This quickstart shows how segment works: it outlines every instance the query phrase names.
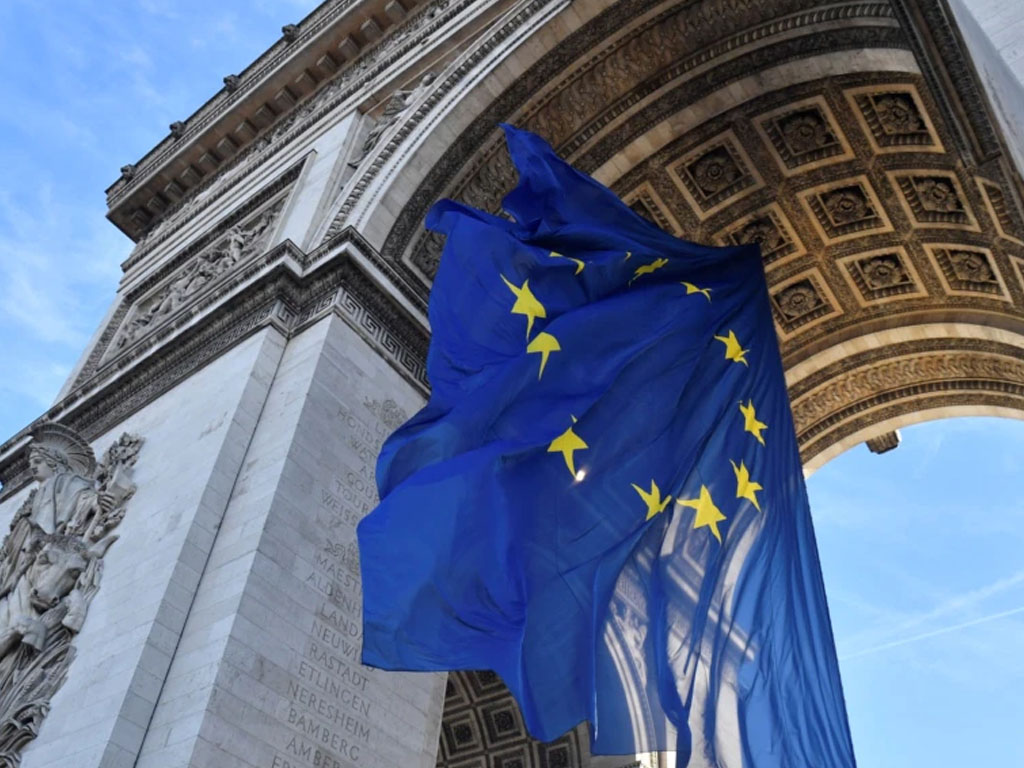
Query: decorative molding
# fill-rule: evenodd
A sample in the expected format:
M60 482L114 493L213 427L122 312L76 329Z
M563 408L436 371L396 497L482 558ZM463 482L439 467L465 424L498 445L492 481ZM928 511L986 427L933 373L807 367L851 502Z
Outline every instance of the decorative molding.
M917 59L924 64L922 72L941 115L954 138L957 152L965 157L970 165L977 166L1001 153L1003 143L988 105L988 101L961 36L947 0L891 0L891 6Z
M904 401L904 413L920 409L924 398L936 394L961 391L993 394L1003 392L1020 399L1019 405L1024 407L1024 361L1016 349L1016 357L988 353L945 350L922 354L899 356L869 365L853 368L849 373L836 376L808 395L793 401L794 421L802 454L819 452L835 441L830 433L845 422L866 411L899 401Z
M370 84L405 55L418 49L434 34L479 0L434 0L409 16L400 26L376 43L351 64L323 82L303 100L259 131L252 131L254 138L225 163L189 186L189 195L195 195L238 174L246 176L345 101ZM176 150L174 146L161 144L136 165L130 184L135 188L149 179L142 172L146 168L163 168ZM112 215L127 189L119 182L107 193ZM200 118L195 127L195 133L206 127L226 109L214 115ZM243 88L229 94L233 100L249 91ZM187 124L185 138L190 139L194 134L193 125ZM148 220L143 227L147 229L157 224L156 220ZM299 42L306 40L307 30L300 35ZM177 207L170 207L161 217L174 211ZM242 75L248 80L250 76L248 71ZM176 205L181 206L187 202L187 198Z
M1024 388L1017 385L1006 385L995 382L973 380L953 382L938 382L911 388L902 393L896 392L888 394L876 408L862 413L851 411L834 429L814 440L801 444L801 461L806 466L811 464L814 458L833 446L841 443L850 436L879 424L933 410L945 411L944 415L992 415L1005 416L1009 410L1024 417Z
M503 169L490 167L492 162L504 164L494 125L519 113L514 121L552 140L563 155L571 156L614 120L618 122L612 132L591 145L577 163L584 170L600 166L647 126L680 110L703 94L783 60L849 48L900 46L898 30L876 26L847 29L819 29L815 35L795 35L801 28L840 21L856 24L861 20L890 19L891 9L883 2L852 2L806 10L783 4L792 14L771 20L765 7L750 0L709 0L669 9L602 49L599 44L651 8L651 2L619 3L571 35L512 84L468 127L432 168L390 230L381 253L395 262L407 255L412 271L430 277L437 258L436 239L419 233L428 202L446 195L492 211L508 188L500 182L509 176ZM743 31L721 40L718 20L729 13L741 18L755 17ZM595 103L609 106L577 130L580 107L590 111ZM656 35L663 45L641 45L635 41L644 33ZM695 51L683 59L672 55L666 67L663 55L682 49ZM584 98L578 108L557 98L560 93L568 100ZM708 68L700 78L685 79L696 68ZM733 57L718 66L709 66L716 57ZM540 96L540 88L549 81L558 83ZM643 104L642 109L623 122L624 115ZM591 56L582 55L589 45L598 50ZM649 97L657 92L666 94L652 103ZM665 87L676 80L683 83L668 91ZM567 122L557 130L551 120ZM775 34L785 39L768 44ZM576 129L573 138L561 137ZM670 44L682 35L679 45Z
M347 218L391 157L444 98L457 89L464 79L476 69L477 65L534 16L550 4L550 0L530 0L517 12L509 16L501 26L491 31L489 35L472 47L467 55L457 60L437 81L433 79L428 83L410 94L407 101L414 102L418 97L423 99L373 156L373 160L351 185L347 194L335 215L324 237L325 241L331 238L348 225ZM395 119L383 127L382 136L399 120L397 115ZM370 152L365 148L359 163L363 163Z
M427 331L359 266L355 256L371 262L365 242L349 230L325 248L308 255L286 240L238 278L246 281L233 292L212 297L204 315L190 316L187 324L171 329L166 337L150 342L133 357L124 356L112 367L75 388L41 418L0 446L0 498L7 497L28 482L24 437L42 420L58 420L90 439L104 433L255 332L271 325L288 338L333 312L345 321L412 386L425 395L429 390L426 374Z
M285 202L283 194L248 219L227 229L223 237L209 244L176 269L155 288L142 295L136 290L124 303L130 306L105 357L110 358L130 350L138 341L162 326L181 311L186 311L197 295L216 287L233 272L264 251Z
M912 397L910 388L932 382L985 379L992 383L993 388L1024 385L1024 362L1019 347L969 338L941 338L908 341L855 353L822 368L789 388L796 429L801 446L841 421L843 410L859 402L861 410L878 405L886 392L906 390L902 396Z
M228 111L258 85L265 76L282 68L285 60L293 56L296 49L295 42L305 43L310 41L325 28L336 21L360 0L339 0L323 3L302 21L301 28L295 25L287 25L294 29L290 39L283 38L237 75L231 75L232 84L225 82L225 88L205 104L184 122L182 138L192 139ZM148 170L157 166L162 166L173 152L173 142L164 141L133 165L133 184L115 185L109 192L110 202L116 202L138 185ZM384 44L380 44L368 52L372 57ZM445 0L434 5L448 5Z
M11 768L20 765L22 749L35 738L50 707L50 699L62 685L75 654L73 640L85 622L90 604L100 587L105 553L118 537L114 531L125 516L127 503L136 490L131 473L144 440L125 433L109 447L98 465L87 441L74 430L59 424L46 422L35 425L27 451L27 463L36 485L16 513L0 550L0 763Z
M125 273L145 259L153 250L186 224L223 197L256 168L252 167L224 181L231 181L222 188L215 184L208 194L197 193L186 198L183 203L138 241L131 254L120 266ZM256 206L298 179L302 169L309 158L308 153L288 170L246 201L244 211L236 211L227 219L217 224L222 232L227 220L237 221L238 216L244 216Z
M701 2L680 4L635 31L634 36L615 49L626 78L617 86L621 93L601 104L612 104L561 146L567 154L575 154L615 121L620 124L584 153L583 168L594 169L608 160L623 146L643 132L638 123L654 124L682 107L678 97L698 91L706 94L729 83L784 60L853 47L887 47L903 44L889 34L897 30L880 25L893 16L888 3L853 0L807 8L806 4L780 0L770 4L759 0L705 0ZM622 117L676 80L687 86L634 115L626 125ZM721 27L722 18L737 19L738 33ZM579 93L579 84L565 79L564 94ZM658 38L661 45L648 46L639 41L641 35ZM587 72L595 80L617 74L606 70ZM651 63L651 73L638 70L645 55ZM847 28L835 30L836 22L842 22ZM680 58L678 50L694 51ZM702 77L686 76L700 70ZM575 120L584 115L562 115ZM803 36L794 34L798 30L807 30ZM860 21L868 22L858 29Z

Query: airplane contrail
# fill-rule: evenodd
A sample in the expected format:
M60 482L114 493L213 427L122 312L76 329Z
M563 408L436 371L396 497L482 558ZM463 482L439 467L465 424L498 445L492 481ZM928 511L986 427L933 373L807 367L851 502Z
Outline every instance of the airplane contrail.
M973 626L1017 614L1024 613L1024 605L1016 608L982 617L969 621L919 634L913 636L892 641L840 657L839 661L844 661L922 640Z

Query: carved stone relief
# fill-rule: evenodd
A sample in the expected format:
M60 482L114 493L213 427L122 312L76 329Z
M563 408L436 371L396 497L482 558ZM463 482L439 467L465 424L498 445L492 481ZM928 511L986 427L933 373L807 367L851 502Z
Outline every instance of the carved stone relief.
M693 150L669 166L670 177L677 183L700 217L704 218L736 200L739 196L750 193L761 185L760 178L734 136L730 132Z
M858 301L863 305L895 298L909 298L925 295L913 263L902 246L899 246L854 254L838 260L845 270L847 279L852 285Z
M819 166L827 162L835 162L852 159L853 155L845 141L827 103L820 97L789 105L758 118L756 124L777 158L784 173L789 175L796 171Z
M20 764L21 749L37 735L53 694L61 687L74 654L73 639L83 626L90 603L99 589L105 552L118 537L114 530L124 518L127 503L136 489L131 477L143 438L125 433L111 445L98 465L89 446L76 432L58 424L46 423L36 427L29 449L29 463L36 485L16 514L0 551L0 767L13 768Z
M912 221L919 226L968 228L977 229L976 221L967 204L965 195L954 175L935 173L897 173L892 175L902 195L902 201L910 212Z
M622 197L623 200L634 212L650 221L663 230L677 236L682 236L682 229L678 222L670 212L660 196L649 183L645 183Z
M1024 230L1019 221L1014 208L1009 205L1001 187L983 179L978 179L979 186L983 193L984 202L996 227L999 236L1018 245L1024 245Z
M483 183L477 176L488 171L500 142L492 129L495 122L508 119L545 137L567 158L593 139L608 125L637 110L650 96L674 82L684 82L690 96L714 91L713 81L727 83L767 64L767 52L762 63L733 61L695 78L690 73L717 57L727 59L746 46L760 45L777 35L790 35L794 29L839 21L854 24L861 18L892 17L892 10L884 3L849 2L813 8L787 0L770 4L746 0L703 0L671 7L639 24L632 23L653 3L615 6L590 26L608 25L602 33L619 38L605 47L596 45L601 29L580 30L562 44L550 62L543 61L507 90L462 138L478 143L471 148L472 160L464 154L467 146L453 147L425 183L432 188L421 190L401 216L384 249L388 258L404 253L409 241L415 241L407 257L420 273L431 278L438 256L434 240L420 234L420 219L428 201L445 195L494 212L509 185ZM592 161L580 166L590 171L619 149L609 136ZM741 19L725 36L719 20L723 18ZM675 110L685 107L682 94L672 94L663 100L676 102ZM594 54L575 59L580 46L594 46ZM876 42L889 35L875 27L870 38ZM556 86L537 94L537 83L550 82ZM831 47L853 45L853 41L831 42ZM782 45L800 48L800 44L789 41ZM693 52L683 56L676 55L679 50ZM628 27L628 33L619 37L618 33Z
M397 429L409 419L409 415L393 399L389 398L382 401L367 399L364 402L364 406L381 421L382 424L390 433Z
M809 392L795 397L793 401L794 422L802 450L830 428L842 421L834 415L856 406L868 408L881 403L890 392L902 397L914 397L914 387L922 387L928 383L945 383L954 390L958 381L990 382L993 390L998 390L1001 382L1011 383L1019 389L1024 385L1024 362L1009 356L974 352L945 350L938 352L922 353L881 360L869 365L862 365L846 374L833 375L827 382Z
M785 337L806 326L832 316L839 312L838 305L817 268L788 279L772 289L770 293L775 318Z
M826 242L843 240L856 237L865 232L885 230L889 228L889 222L883 208L876 198L869 182L864 177L831 184L803 193L803 199L813 214L814 220Z
M858 89L848 94L858 110L878 151L936 150L941 151L941 145L934 134L930 123L913 90L909 89L880 90Z
M986 294L998 298L1009 299L1001 275L990 251L985 249L951 245L929 245L927 249L938 268L949 291L970 294Z
M416 97L434 81L436 77L433 73L427 72L415 87L396 91L387 99L380 115L373 123L363 142L359 154L349 162L349 167L358 167L365 158L370 155L379 142L383 134L395 124L409 107Z
M109 355L115 355L158 326L174 313L203 288L262 251L267 243L275 223L284 205L284 198L280 198L255 216L230 228L224 236L191 258L157 289L137 302L126 317L110 349Z
M721 245L739 245L749 243L759 244L761 250L763 263L767 266L782 262L803 253L804 250L781 208L776 204L772 204L741 219L715 238L716 242Z
M314 112L323 113L323 107L334 107L342 97L364 84L415 45L421 45L472 1L435 0L422 5L407 16L402 23L374 45L368 46L351 66L342 67L334 77L322 83L299 108L310 107L298 122L292 118L298 110L293 110L272 128L275 140ZM258 68L247 70L244 80L231 80L240 87L227 87L222 94L231 98L216 98L189 119L185 125L185 135L190 138L199 134L217 120L269 72L280 66L282 60L290 54L272 47L264 56ZM172 147L160 145L137 163L132 178L136 183L116 186L110 190L109 200L113 205L124 198L156 168L167 162L172 153ZM299 33L303 39L311 39L334 16L345 12L347 3L324 4L305 19ZM199 186L205 190L212 183L219 183L245 165L253 160L252 145L248 145L226 165L203 180ZM279 130L284 121L288 123L287 129Z

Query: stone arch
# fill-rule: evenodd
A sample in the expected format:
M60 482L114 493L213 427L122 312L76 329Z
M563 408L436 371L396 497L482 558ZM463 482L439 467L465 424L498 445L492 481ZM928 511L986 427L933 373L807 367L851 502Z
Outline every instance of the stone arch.
M564 157L610 186L638 212L673 234L716 244L760 242L805 467L811 471L850 446L908 424L942 416L990 414L1024 418L1024 215L1019 198L1023 186L944 0L667 0L580 3L522 3L484 29L472 49L453 58L382 141L378 157L348 188L336 221L354 224L422 297L426 296L440 250L438 239L422 230L423 215L433 201L446 195L494 212L515 181L496 123L510 121L544 135ZM550 746L526 738L514 706L499 684L463 671L452 675L438 763L447 766L586 765L586 741L576 732Z
M1024 420L1024 336L1005 330L964 322L935 322L882 330L838 343L787 369L787 378L798 437L806 470L809 474L854 445L919 422L945 417L995 415Z

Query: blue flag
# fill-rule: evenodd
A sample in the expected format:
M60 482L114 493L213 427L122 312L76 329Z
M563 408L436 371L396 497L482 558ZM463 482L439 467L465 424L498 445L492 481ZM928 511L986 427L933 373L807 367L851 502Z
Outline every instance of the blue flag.
M758 247L712 248L677 240L633 213L606 188L566 164L537 136L506 126L506 138L520 181L503 203L510 220L444 200L431 209L426 226L448 237L430 300L429 404L385 442L376 468L381 504L358 525L364 597L363 662L400 670L491 669L499 673L517 700L531 735L548 741L589 719L594 753L615 754L676 749L680 764L726 768L853 768L854 760L810 514Z

